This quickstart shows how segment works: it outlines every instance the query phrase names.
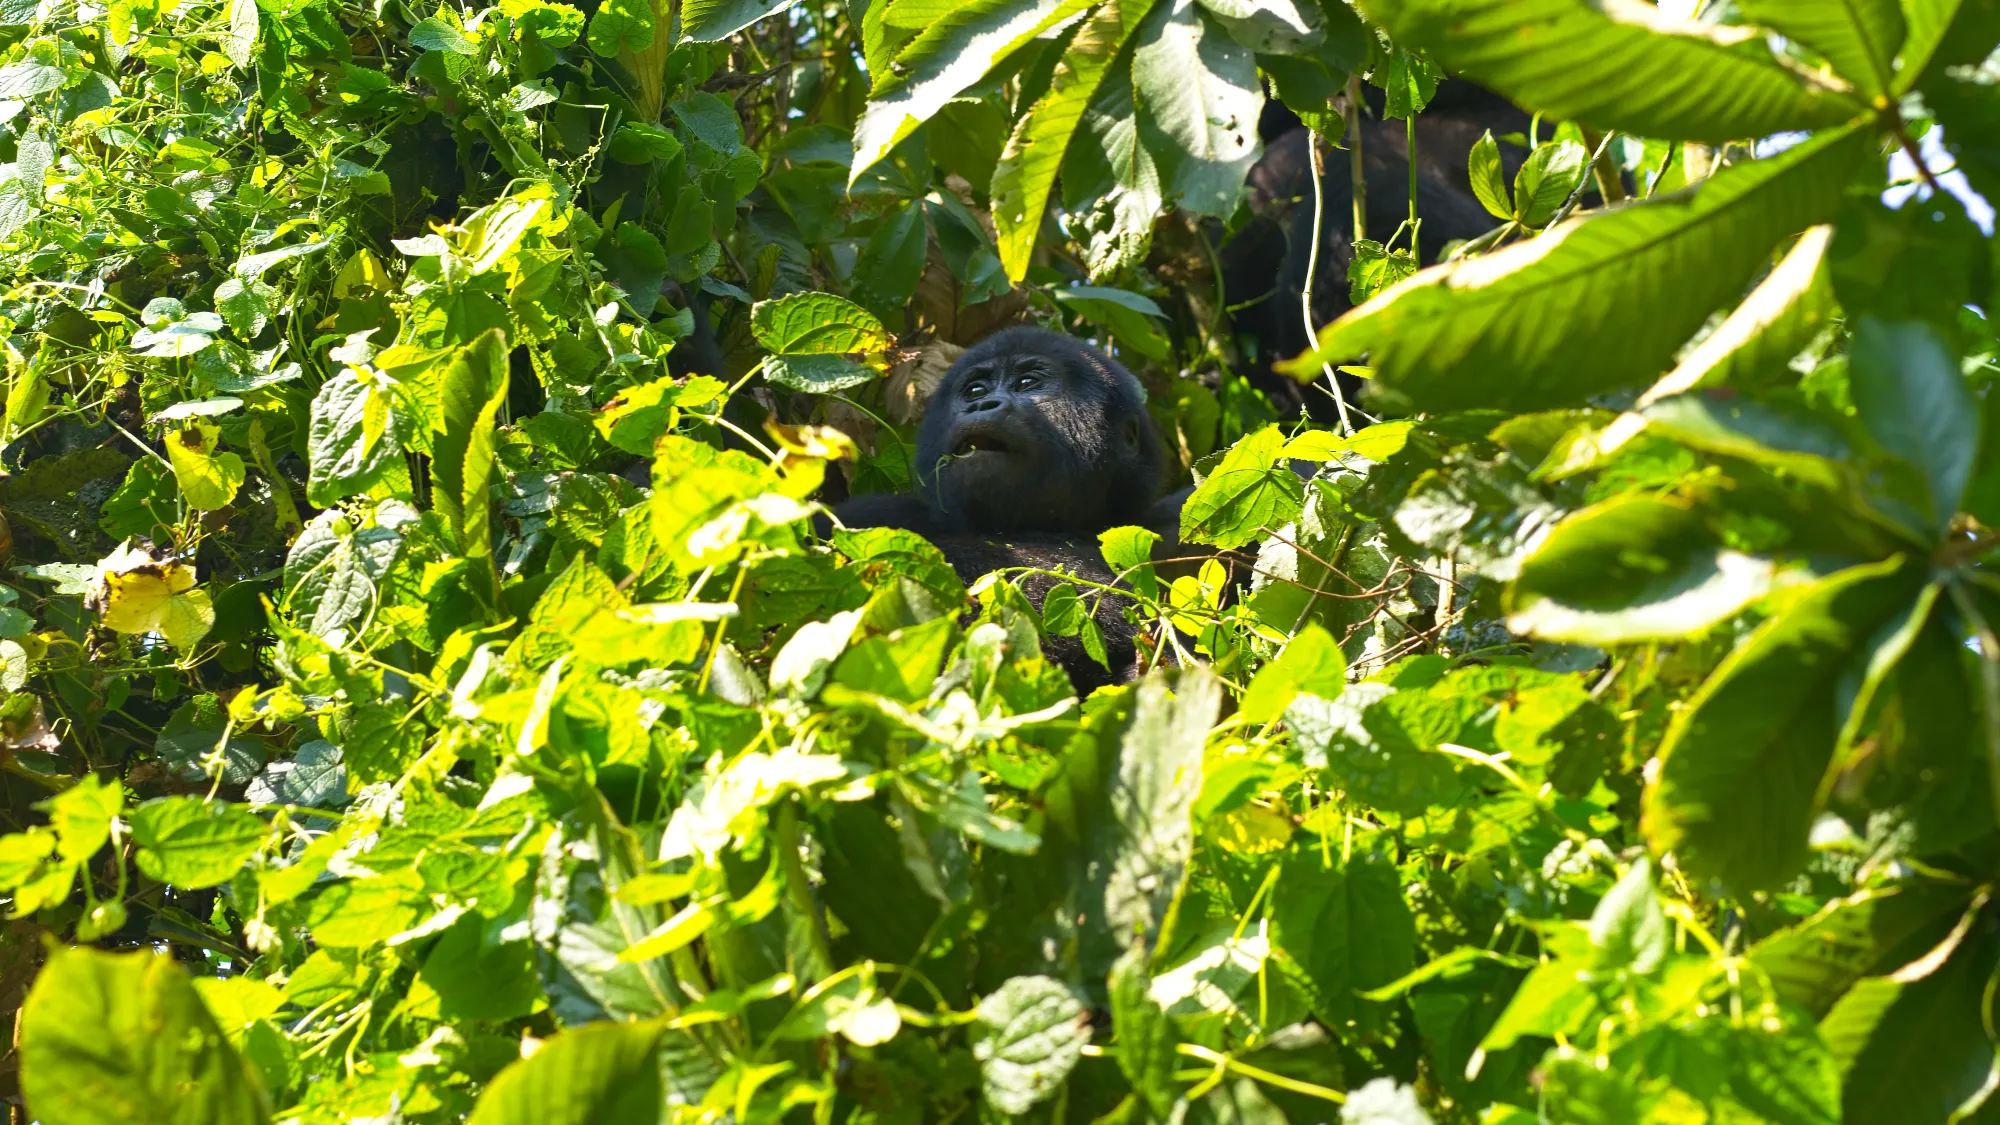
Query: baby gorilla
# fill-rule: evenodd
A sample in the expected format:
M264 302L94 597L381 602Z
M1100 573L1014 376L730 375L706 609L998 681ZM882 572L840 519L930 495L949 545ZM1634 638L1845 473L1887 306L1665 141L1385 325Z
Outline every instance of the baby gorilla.
M847 526L895 526L922 533L1096 532L1109 527L1146 522L1162 487L1165 459L1160 437L1145 409L1140 383L1119 364L1077 340L1038 328L1016 327L990 337L963 353L934 392L919 429L914 471L920 491L914 494L859 496L836 509Z
M967 583L997 568L1020 567L1067 571L1089 581L1110 584L1115 580L1098 551L1097 532L1120 525L1152 526L1170 544L1177 541L1179 502L1185 494L1160 498L1167 471L1164 450L1137 379L1121 365L1080 341L1041 329L1017 326L988 338L963 353L934 391L918 431L914 494L857 496L834 509L846 527L894 527L917 532L933 542ZM1105 637L1111 669L1096 664L1073 637L1046 636L1044 651L1068 673L1079 694L1131 677L1138 662L1132 627L1122 616L1125 598L1099 599L1095 618ZM1056 580L1034 575L1023 584L1036 605Z

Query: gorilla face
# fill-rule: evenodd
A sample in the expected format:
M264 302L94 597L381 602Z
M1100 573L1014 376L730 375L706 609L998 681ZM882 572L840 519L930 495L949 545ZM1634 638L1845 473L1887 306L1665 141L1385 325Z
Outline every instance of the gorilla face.
M934 520L944 529L992 531L1098 529L1136 520L1158 494L1164 456L1136 380L1117 363L1073 339L1037 329L1018 328L999 333L964 353L943 380L929 405L919 432L917 474Z

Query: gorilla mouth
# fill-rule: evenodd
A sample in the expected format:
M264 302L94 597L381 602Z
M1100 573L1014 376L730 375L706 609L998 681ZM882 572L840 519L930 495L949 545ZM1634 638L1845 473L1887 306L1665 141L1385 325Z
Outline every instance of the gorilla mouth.
M1012 447L1003 438L989 430L982 429L961 433L951 452L955 456L965 456L979 452L1005 454L1013 452Z

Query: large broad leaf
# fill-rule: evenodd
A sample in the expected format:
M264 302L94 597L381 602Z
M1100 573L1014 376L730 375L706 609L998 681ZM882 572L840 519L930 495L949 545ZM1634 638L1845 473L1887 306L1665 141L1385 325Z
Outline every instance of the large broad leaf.
M1302 480L1279 455L1286 441L1279 427L1271 426L1249 436L1230 449L1183 504L1179 530L1184 541L1210 544L1227 549L1239 547L1299 516L1304 492Z
M1048 976L1015 977L981 1000L977 1008L979 1031L973 1046L982 1070L984 1099L1003 1114L1020 1115L1055 1092L1075 1066L1090 1035L1088 1011L1069 986Z
M1820 581L1762 626L1723 662L1675 719L1661 747L1659 780L1647 792L1643 824L1654 848L1675 853L1683 869L1698 878L1718 877L1740 892L1782 886L1805 862L1816 796L1841 724L1840 687L1849 659L1884 621L1916 595L1923 577L1900 559L1846 569Z
M228 881L264 845L270 829L263 820L239 806L185 795L159 799L140 806L131 818L133 841L138 845L137 862L141 871L151 878L183 888L215 886Z
M1888 974L1918 959L1946 937L1971 900L1973 888L1928 881L1864 890L1833 902L1805 922L1765 939L1749 950L1750 961L1768 977L1781 996L1818 1016L1825 1014L1845 992L1864 976Z
M846 355L883 351L894 342L878 318L852 302L831 293L803 292L773 300L757 302L752 308L751 333L760 345L774 353L790 355Z
M682 30L686 39L698 42L718 42L726 39L754 23L791 6L797 0L686 0L681 10Z
M1837 124L1863 111L1860 101L1783 68L1764 51L1761 59L1746 51L1743 41L1755 32L1675 19L1649 3L1624 0L1362 0L1365 12L1386 27L1399 44L1425 48L1447 71L1475 80L1546 116L1645 136L1715 143Z
M1129 34L1151 9L1155 0L1112 0L1092 15L1075 34L1053 73L1048 90L1017 123L993 173L991 195L1000 257L1010 279L1020 281L1025 275L1058 169L1085 112Z
M1368 353L1378 381L1406 394L1427 411L1493 406L1521 411L1579 403L1590 395L1652 378L1712 312L1735 298L1782 237L1832 217L1851 170L1868 151L1868 133L1850 130L1825 134L1773 158L1726 170L1692 192L1570 222L1485 258L1462 260L1424 270L1322 330L1316 349L1280 367L1299 379L1319 376L1323 365Z
M490 329L461 351L448 368L440 394L440 420L442 431L434 440L431 466L433 507L445 518L461 551L470 558L491 554L489 491L494 475L496 417L506 395L508 365L505 339L499 329Z
M1905 22L1899 0L1739 0L1739 7L1747 18L1777 31L1823 55L1836 72L1870 97L1888 92L1892 84L1893 61L1904 40Z
M593 1022L549 1038L533 1056L507 1066L488 1086L470 1116L468 1125L649 1125L662 1120L663 1102L657 1046L664 1030L658 1022Z
M33 1118L54 1125L257 1125L269 1120L265 1096L253 1072L235 1052L174 959L150 952L110 955L88 949L57 949L27 998L20 1025L21 1087Z
M1704 631L1770 591L1774 568L1770 561L1725 548L1705 525L1701 513L1688 503L1643 492L1630 492L1578 512L1562 521L1524 563L1504 598L1508 627L1517 633L1558 641L1599 645L1680 638Z
M1078 142L1071 145L1059 176L1070 229L1081 244L1092 279L1102 279L1146 258L1154 225L1164 204L1160 167L1141 140L1131 79L1131 60L1128 53L1115 64L1083 115Z
M1245 176L1261 151L1258 122L1264 100L1253 53L1226 34L1194 0L1165 0L1139 31L1132 57L1132 79L1141 139L1157 161L1169 196L1185 209L1224 217L1232 212Z
M1981 421L1979 406L1960 370L1955 354L1936 328L1915 321L1887 322L1865 315L1857 325L1851 346L1850 371L1852 392L1857 413L1882 447L1916 467L1928 486L1933 530L1942 535L1955 514L1979 452Z
M1322 1018L1334 1025L1353 1017L1356 1007L1354 993L1375 989L1398 979L1413 967L1417 927L1405 901L1394 865L1370 853L1343 862L1338 853L1310 847L1287 856L1272 901L1271 940L1303 969L1315 986Z
M1642 407L1663 397L1705 387L1728 386L1750 388L1777 373L1828 327L1838 308L1825 258L1834 227L1824 224L1807 231L1781 261L1722 324L1644 394L1637 404Z
M1844 1122L1903 1122L1941 1125L1986 1082L1995 1055L1987 1033L1986 1013L1999 946L1985 921L1969 919L1972 933L1955 933L1925 959L1907 966L1890 976L1865 979L1842 998L1819 1026L1841 1072Z
M1089 7L1087 0L976 0L955 6L903 50L888 73L880 77L854 132L854 157L850 175L851 183L992 67L1045 31Z

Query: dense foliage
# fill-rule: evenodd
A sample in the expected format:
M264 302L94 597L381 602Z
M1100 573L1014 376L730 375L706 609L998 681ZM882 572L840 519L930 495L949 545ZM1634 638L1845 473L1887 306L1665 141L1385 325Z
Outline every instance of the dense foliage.
M1995 246L1937 177L2000 198L2000 5L1990 0L1359 0L640 0L423 8L409 0L0 0L0 288L7 565L0 591L0 1004L18 1010L6 1094L23 1123L974 1121L1935 1123L1997 1120L2000 966L2000 396L1993 394ZM912 424L956 345L1025 318L1098 340L1138 371L1187 482L1182 539L1253 561L1157 573L1146 530L1106 531L1149 671L1079 701L1040 643L1055 634L1100 653L1099 585L1071 575L1037 604L1003 571L966 587L932 545L901 530L812 530L826 496L907 488ZM1420 115L1445 73L1475 81L1539 115L1529 134L1479 140L1466 172L1495 229L1423 263L1413 228L1353 241L1352 311L1287 364L1323 420L1282 416L1231 329L1216 251L1240 227L1267 96L1350 149L1362 114Z

